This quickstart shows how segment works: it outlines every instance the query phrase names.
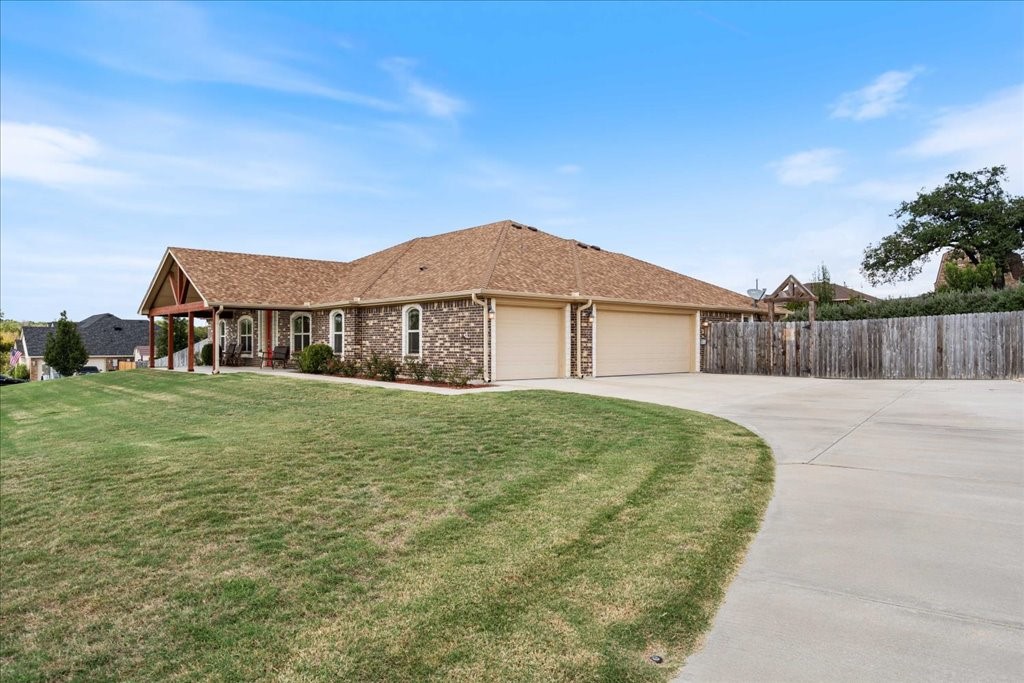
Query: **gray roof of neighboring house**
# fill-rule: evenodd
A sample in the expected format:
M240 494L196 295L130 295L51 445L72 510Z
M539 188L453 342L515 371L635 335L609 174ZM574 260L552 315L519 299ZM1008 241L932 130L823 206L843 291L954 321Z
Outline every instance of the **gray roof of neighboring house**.
M148 320L124 320L108 313L91 316L76 324L85 347L90 356L118 356L129 357L133 356L135 347L142 345L148 346ZM41 357L44 353L47 336L55 331L55 326L22 327L22 349L27 356Z

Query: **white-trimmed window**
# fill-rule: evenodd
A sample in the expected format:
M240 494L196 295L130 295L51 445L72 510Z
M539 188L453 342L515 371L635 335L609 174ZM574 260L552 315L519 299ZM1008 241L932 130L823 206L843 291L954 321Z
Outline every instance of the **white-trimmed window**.
M238 352L241 354L251 356L253 352L254 331L252 317L247 315L239 318L237 326L238 340Z
M225 350L227 332L228 328L226 320L220 320L218 323L218 344L221 351Z
M307 313L298 312L291 315L291 350L293 354L301 351L311 344L311 315Z
M335 354L344 355L344 336L345 318L343 310L332 310L329 319L330 333L330 337L332 349Z
M402 346L403 350L403 356L408 355L412 355L416 356L421 355L422 337L422 308L417 304L413 304L403 307L403 342Z

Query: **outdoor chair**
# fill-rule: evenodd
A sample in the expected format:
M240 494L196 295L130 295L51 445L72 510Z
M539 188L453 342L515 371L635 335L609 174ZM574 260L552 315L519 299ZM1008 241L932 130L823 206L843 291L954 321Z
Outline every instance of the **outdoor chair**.
M268 358L271 368L274 368L276 363L281 363L282 367L287 363L289 356L289 348L286 344L280 346L276 346L270 354Z
M222 352L221 359L221 364L230 366L233 365L237 365L239 361L239 356L236 343L228 343Z

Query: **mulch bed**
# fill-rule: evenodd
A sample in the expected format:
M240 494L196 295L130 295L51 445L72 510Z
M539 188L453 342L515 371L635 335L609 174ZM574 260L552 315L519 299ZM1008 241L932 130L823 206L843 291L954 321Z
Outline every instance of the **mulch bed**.
M481 389L493 385L484 383L478 384L469 384L461 386L442 382L418 381L407 378L398 378L392 383L415 385L431 387L464 390ZM387 380L373 380L363 377L345 377L342 375L328 375L331 376L365 381L384 382Z

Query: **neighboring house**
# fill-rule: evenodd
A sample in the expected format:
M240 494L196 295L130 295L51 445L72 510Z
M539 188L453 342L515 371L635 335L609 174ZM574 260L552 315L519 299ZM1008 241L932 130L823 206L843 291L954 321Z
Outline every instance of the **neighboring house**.
M933 288L938 291L946 285L946 276L945 269L947 264L951 262L960 267L970 265L970 260L965 256L956 259L954 250L948 250L941 255ZM1024 258L1019 254L1013 253L1010 258L1009 271L1003 274L1005 287L1010 288L1019 286L1024 277Z
M733 319L767 313L767 308L755 309L749 297L630 257L540 231L509 220L412 240L348 263L168 247L138 311L143 315L210 318L215 345L235 344L245 364L259 365L262 352L285 345L293 356L311 343L328 343L339 357L364 359L373 353L447 367L461 366L487 380L660 373L698 371L701 315Z
M858 301L873 302L880 301L877 297L855 290L846 286L833 283L829 283L832 287L834 291L833 303L847 304ZM816 291L816 287L820 286L823 283L817 282L809 282L803 284L812 291Z
M133 360L136 347L145 344L148 350L148 320L123 320L109 313L92 315L76 325L89 356L85 365L97 367L100 371L117 370L119 360ZM50 379L60 376L53 369L46 365L43 359L47 337L55 331L55 326L44 326L32 327L26 326L21 329L21 333L16 342L23 355L20 361L28 366L31 380Z
M137 366L138 367L143 368L148 367L150 359L149 356L149 348L147 343L136 347L134 351L134 360ZM148 338L148 327L147 329L147 340Z

